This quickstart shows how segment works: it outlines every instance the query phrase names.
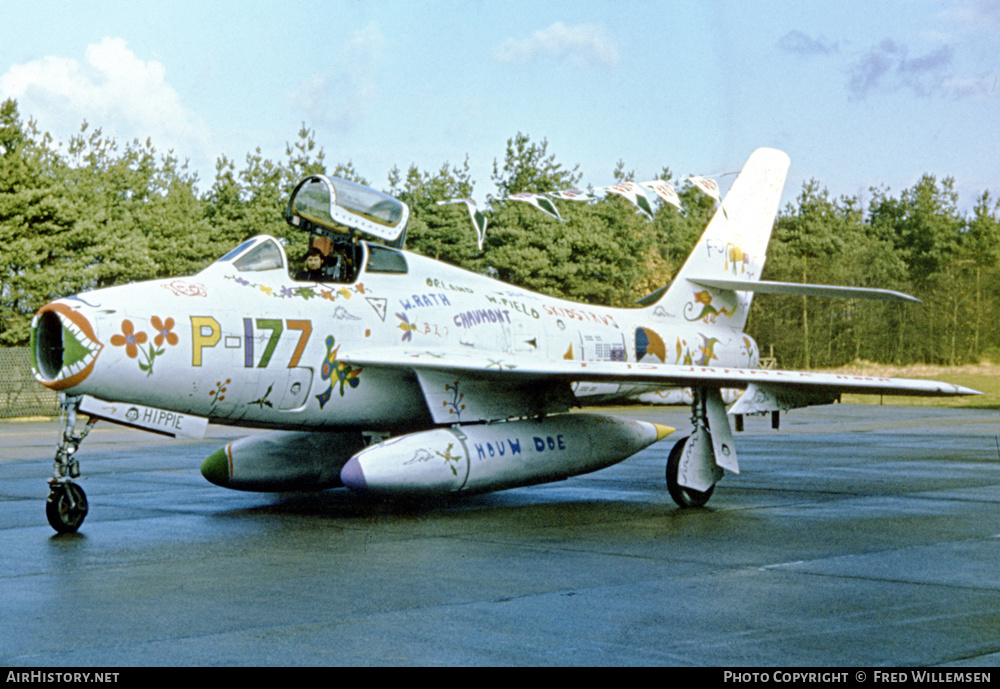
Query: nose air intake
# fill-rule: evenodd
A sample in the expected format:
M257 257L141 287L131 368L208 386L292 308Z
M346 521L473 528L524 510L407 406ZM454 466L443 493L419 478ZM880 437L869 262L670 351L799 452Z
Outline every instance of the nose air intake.
M94 328L86 316L63 303L53 302L39 310L32 322L30 348L35 376L40 383L54 390L66 390L77 386L93 372L95 362L104 345L97 339Z
M60 319L54 311L47 311L40 314L32 331L31 353L38 377L43 384L54 382L58 377L63 366L64 354L63 329Z

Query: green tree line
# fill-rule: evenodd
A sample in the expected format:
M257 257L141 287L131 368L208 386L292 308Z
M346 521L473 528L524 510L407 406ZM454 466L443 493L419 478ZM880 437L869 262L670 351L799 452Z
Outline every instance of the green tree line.
M467 161L430 170L394 167L383 186L364 178L350 161L329 164L312 131L304 125L286 147L284 160L267 160L257 148L240 164L223 156L216 162L214 178L206 189L174 152L159 152L150 141L119 142L84 123L70 142L58 142L20 114L15 100L0 103L0 345L26 344L33 312L50 300L85 290L142 280L195 273L247 237L267 233L288 240L289 259L297 262L306 249L306 239L281 219L290 190L305 175L324 172L380 188L411 205L407 249L549 295L622 307L667 283L686 258L714 210L714 201L664 167L658 177L677 186L682 211L662 203L649 220L624 198L612 197L601 203L557 202L563 223L523 203L504 201L513 192L547 193L580 185L579 169L561 164L546 143L516 133L495 161L484 214L489 224L481 251L465 205L439 205L437 201L471 197L475 186ZM780 211L771 241L764 279L896 289L920 297L922 305L757 295L748 328L765 353L772 350L783 367L826 367L861 359L890 363L967 363L1000 353L1000 203L984 190L969 213L960 213L953 179L924 175L913 187L893 196L888 189L873 189L865 206L855 197L834 199L815 179L805 183L796 201ZM622 161L611 174L615 182L636 180Z

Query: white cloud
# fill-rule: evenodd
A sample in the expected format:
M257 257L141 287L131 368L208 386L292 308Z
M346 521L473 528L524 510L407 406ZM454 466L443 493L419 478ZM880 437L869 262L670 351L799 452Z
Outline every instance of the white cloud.
M148 138L161 150L173 149L184 159L190 150L204 148L207 140L206 127L195 114L183 106L179 94L166 80L166 69L161 62L140 60L128 47L124 39L108 37L86 48L83 62L68 57L48 56L20 65L14 65L0 77L0 99L12 98L17 100L21 117L37 119L40 128L60 139L77 132L84 119L92 126L117 139Z
M959 99L984 95L995 81L991 78L956 78L953 74L955 67L955 50L949 45L941 46L921 56L910 58L907 46L886 38L868 51L851 65L848 86L849 97L853 100L861 100L875 93L890 93L902 90L909 91L920 97L945 97Z
M778 47L784 51L802 55L811 55L835 53L839 51L839 43L827 41L824 37L815 38L797 30L791 30L778 40Z
M523 39L508 38L494 50L494 58L501 62L530 62L542 57L550 56L560 60L569 60L576 63L608 68L614 67L619 63L620 56L616 45L602 26L585 24L573 26L567 26L561 22L557 22L544 29L536 31L531 37Z
M950 7L942 11L941 15L946 18L953 19L973 30L993 32L1000 28L1000 0L962 0L955 6Z
M353 32L341 51L336 62L327 73L318 73L300 84L293 95L294 100L306 111L311 122L330 124L342 130L349 130L375 107L380 97L377 81L377 67L382 55L385 39L375 22L360 30Z

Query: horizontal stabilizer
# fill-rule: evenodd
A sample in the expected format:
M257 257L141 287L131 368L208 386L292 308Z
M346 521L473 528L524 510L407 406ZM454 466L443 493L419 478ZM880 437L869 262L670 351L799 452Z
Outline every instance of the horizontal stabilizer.
M737 415L745 414L749 415L783 411L817 405L833 404L840 396L840 390L828 388L815 388L791 389L765 383L752 383L747 386L746 391L730 409L728 414Z
M689 281L699 286L734 291L749 291L759 293L848 298L862 298L889 301L922 303L919 299L903 293L884 289L821 285L781 282L708 279L688 277Z

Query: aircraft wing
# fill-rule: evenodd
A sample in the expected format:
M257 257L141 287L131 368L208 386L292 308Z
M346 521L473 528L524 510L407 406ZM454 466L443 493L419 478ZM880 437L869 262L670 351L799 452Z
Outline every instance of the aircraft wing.
M355 366L405 368L415 371L436 422L447 421L463 405L461 420L500 418L504 415L530 414L550 410L553 406L572 406L565 394L571 382L649 383L660 386L730 388L746 388L748 392L728 413L737 414L782 410L832 402L843 393L915 396L958 396L983 394L970 388L940 381L812 372L635 363L612 361L544 360L515 356L492 357L428 351L376 352L342 359Z

